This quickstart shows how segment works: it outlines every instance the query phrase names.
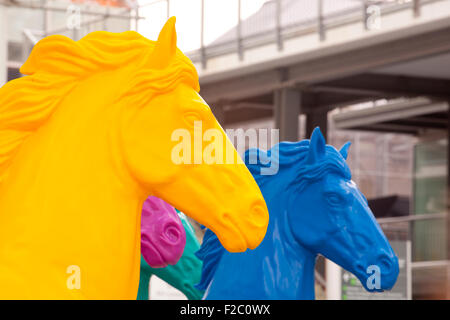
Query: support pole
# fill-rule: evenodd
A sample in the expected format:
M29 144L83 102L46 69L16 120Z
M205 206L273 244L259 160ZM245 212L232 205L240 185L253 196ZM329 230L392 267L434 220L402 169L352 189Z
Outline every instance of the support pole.
M50 28L49 24L50 20L49 11L45 8L47 8L47 0L43 0L42 3L42 4L44 8L43 15L43 19L42 28L44 32L44 37L48 36L47 35L47 33Z
M205 10L205 0L201 0L201 21L200 40L200 44L201 64L203 69L205 69L207 67L206 60L206 56L204 42L204 30Z
M283 48L283 43L281 33L282 26L281 25L281 1L283 0L276 0L276 32L277 46L279 51L281 51Z
M299 118L301 107L301 93L299 90L288 88L283 88L274 92L275 110L275 124L277 129L279 129L279 135L280 141L298 141L299 137Z
M139 18L139 7L140 6L136 5L135 12L135 31L138 32Z
M419 17L420 15L420 0L413 0L413 9L414 17Z
M238 22L236 30L237 32L237 47L239 59L241 61L243 60L243 56L242 39L242 33L241 26L242 22L241 15L241 0L238 0Z
M318 9L318 30L320 42L321 41L325 40L325 30L323 12L323 0L319 0L317 1Z
M325 265L326 273L326 300L341 300L341 270L339 266L330 260L326 259Z
M364 29L367 30L369 30L368 25L368 16L367 9L368 7L367 0L363 0L362 3L362 7L363 13L362 11L363 19Z
M168 20L170 17L170 0L166 0L166 14Z

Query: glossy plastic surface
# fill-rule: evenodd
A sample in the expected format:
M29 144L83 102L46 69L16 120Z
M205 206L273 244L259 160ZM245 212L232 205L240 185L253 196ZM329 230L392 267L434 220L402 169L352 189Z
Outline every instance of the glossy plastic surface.
M175 18L171 18L164 26L157 41L151 41L132 31L121 33L93 32L76 42L60 34L46 37L35 45L21 72L29 76L13 80L0 88L0 298L63 299L135 299L138 291L140 262L140 217L143 203L150 194L159 197L216 232L225 247L232 251L243 251L247 248L254 248L263 240L268 224L268 211L257 184L199 93L198 75L193 64L176 46ZM183 129L194 137L194 121L201 121L203 130L216 129L223 141L222 148L227 147L238 160L232 164L175 164L171 153L178 142L171 139L175 130Z
M164 201L151 195L144 203L142 211L141 222L141 253L144 260L153 268L162 268L167 266L176 264L181 257L183 253L186 242L186 236L185 229L175 209L170 205Z
M269 151L272 156L279 152L279 172L275 175L259 176L261 166L268 163L267 154L259 150L249 150L246 154L246 161L251 154L258 153L260 164L247 164L261 188L270 212L270 221L266 237L258 248L241 253L230 253L225 251L213 233L209 229L205 235L201 249L197 255L203 259L203 268L202 281L199 288L206 289L205 299L314 299L314 267L317 254L321 254L356 275L367 290L376 291L389 289L395 284L399 271L398 260L388 241L374 218L365 198L351 179L351 174L346 162L349 144L345 145L340 152L326 143L320 131L317 127L312 134L311 141L305 140L295 143L282 142ZM380 288L367 288L367 281L373 273L369 267L374 265L380 267Z
M140 281L138 295L138 300L148 300L149 288L149 281L151 276L153 275L157 276L179 290L186 295L187 298L191 300L197 300L202 298L204 292L195 288L195 284L200 283L202 263L195 255L195 253L200 247L193 228L183 213L179 212L179 216L185 229L186 237L186 245L182 256L176 265L170 265L164 268L151 268L142 257L141 262L141 266Z

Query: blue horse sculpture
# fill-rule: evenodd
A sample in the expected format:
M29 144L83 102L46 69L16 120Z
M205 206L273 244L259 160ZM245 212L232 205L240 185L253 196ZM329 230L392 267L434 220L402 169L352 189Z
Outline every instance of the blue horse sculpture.
M201 248L196 255L203 260L202 279L197 288L206 290L204 299L314 299L314 269L316 257L320 254L333 261L354 274L368 291L380 291L391 288L395 284L399 271L398 260L395 254L368 206L367 201L351 178L351 173L346 161L349 143L345 144L340 151L327 144L318 127L313 132L311 139L294 143L282 142L267 152L256 149L246 151L245 160L247 165L261 189L269 210L270 218L268 230L262 244L255 249L240 253L230 253L221 246L215 234L210 229L206 232ZM261 169L270 167L270 161L278 161L279 171L276 175L261 175ZM380 277L379 286L371 282L376 271Z

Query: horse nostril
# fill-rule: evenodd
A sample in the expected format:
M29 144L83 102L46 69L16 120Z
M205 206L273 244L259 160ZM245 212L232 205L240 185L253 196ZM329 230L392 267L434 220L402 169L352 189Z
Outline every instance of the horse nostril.
M383 257L380 262L380 266L383 270L383 268L386 270L390 270L391 268L391 263L388 258L384 257Z
M179 231L178 228L175 227L171 225L165 228L165 235L168 240L173 243L177 243L179 240L181 236Z
M383 273L389 274L392 272L398 272L396 271L398 268L398 260L394 258L394 259L391 258L387 256L384 256L379 259L379 261L380 267Z
M141 233L141 242L146 243L150 243L151 241L149 237L144 233Z
M267 225L268 221L268 213L266 208L265 210L265 206L258 204L256 204L251 208L249 216L250 220L250 222L254 225L259 228L265 227Z

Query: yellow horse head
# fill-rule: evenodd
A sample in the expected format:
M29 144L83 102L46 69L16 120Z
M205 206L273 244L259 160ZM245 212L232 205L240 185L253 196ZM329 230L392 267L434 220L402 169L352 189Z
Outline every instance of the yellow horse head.
M229 251L241 251L256 247L264 237L268 222L268 212L259 188L199 93L198 75L192 63L176 46L175 18L170 18L155 43L131 31L122 33L94 32L76 42L64 36L51 36L39 41L20 71L28 76L9 82L0 90L0 297L15 298L137 298L140 258L140 214L143 202L150 195L158 196L214 231ZM218 162L198 161L198 152L203 155L211 145L199 145L195 137L199 122L203 129L215 131L213 156ZM175 132L181 132L186 146L193 146L193 150L179 150ZM173 157L178 155L188 160L181 163ZM224 164L232 157L235 163Z

